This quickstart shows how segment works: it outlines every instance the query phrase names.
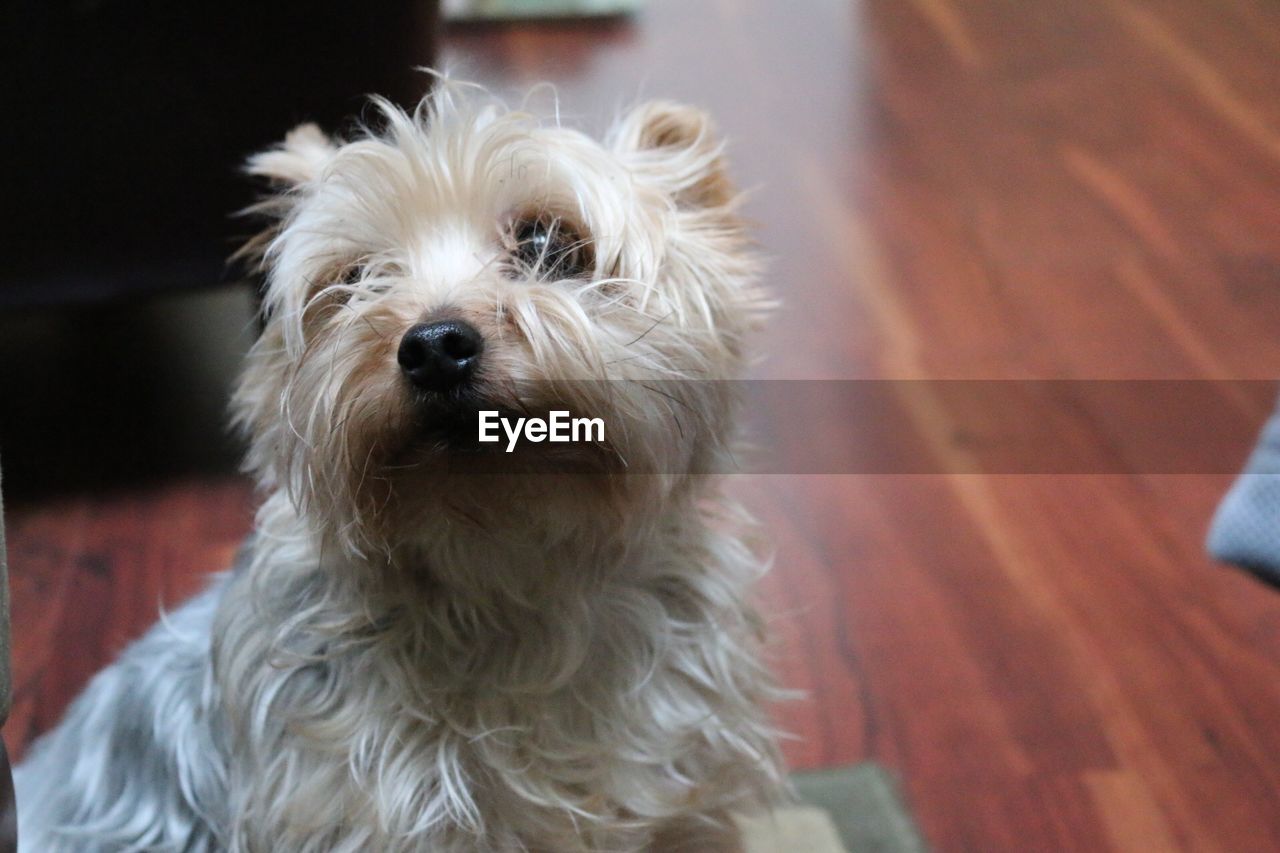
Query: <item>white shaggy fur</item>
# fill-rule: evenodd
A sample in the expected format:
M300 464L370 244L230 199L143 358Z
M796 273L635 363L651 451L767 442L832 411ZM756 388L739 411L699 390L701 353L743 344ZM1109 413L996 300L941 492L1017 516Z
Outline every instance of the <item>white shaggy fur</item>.
M278 191L260 207L275 223L252 247L268 272L264 332L252 352L235 400L236 419L250 438L248 464L267 494L241 564L135 644L94 682L16 774L24 851L615 851L734 848L725 814L776 797L783 775L762 703L774 694L757 656L761 628L745 597L761 565L741 539L747 522L706 472L720 468L735 429L728 383L742 368L742 339L763 308L718 145L703 114L671 103L645 104L620 120L605 143L506 109L484 95L445 83L412 116L380 103L385 127L343 142L306 125L249 164L252 172L275 180ZM559 408L605 418L607 443L567 449L538 445L506 458L463 453L424 433L421 405L396 364L396 345L409 326L439 316L465 319L486 342L477 383L486 402L526 413ZM563 222L590 252L586 274L564 280L512 264L511 223L541 217Z

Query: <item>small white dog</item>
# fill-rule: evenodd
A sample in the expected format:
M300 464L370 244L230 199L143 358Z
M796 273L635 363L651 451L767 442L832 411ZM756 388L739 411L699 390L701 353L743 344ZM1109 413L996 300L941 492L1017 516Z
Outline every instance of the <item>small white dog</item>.
M702 112L669 103L648 103L620 119L604 143L499 106L489 96L445 83L411 115L379 101L384 127L343 143L307 124L249 163L251 172L273 179L278 191L260 207L274 224L252 247L266 269L265 326L234 397L235 418L251 439L247 465L266 492L255 535L235 569L161 623L97 677L16 774L24 851L604 851L737 849L729 812L772 800L784 784L773 731L761 704L775 694L758 656L761 626L746 597L762 565L743 541L744 520L715 479L736 430L729 382L743 367L743 338L765 309L718 143ZM476 414L534 416L562 410L601 419L605 434L575 443L478 444Z

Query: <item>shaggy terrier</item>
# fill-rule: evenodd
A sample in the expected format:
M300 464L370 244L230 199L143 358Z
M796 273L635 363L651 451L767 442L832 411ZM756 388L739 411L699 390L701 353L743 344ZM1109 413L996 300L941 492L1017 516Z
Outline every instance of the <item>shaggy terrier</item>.
M719 142L702 112L672 103L646 103L620 119L604 141L503 107L487 95L445 82L411 114L377 100L378 127L339 141L306 124L248 164L275 187L258 209L272 224L249 248L265 270L264 325L233 398L234 418L249 438L247 465L265 493L253 536L233 569L150 631L96 678L16 774L24 851L701 851L738 849L730 813L774 800L784 783L774 736L762 704L776 695L759 656L761 624L748 602L749 586L764 568L743 537L749 525L714 476L729 460L735 421L730 382L743 368L743 338L765 309ZM476 419L568 414L599 420L588 440L479 443Z

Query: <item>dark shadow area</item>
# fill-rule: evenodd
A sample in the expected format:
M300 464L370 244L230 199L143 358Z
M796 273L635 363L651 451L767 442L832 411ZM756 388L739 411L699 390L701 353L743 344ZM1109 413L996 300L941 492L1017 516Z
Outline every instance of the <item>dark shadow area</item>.
M0 456L3 460L6 496L11 505L67 491L99 492L152 482L181 473L222 473L235 470L241 449L227 426L227 399L241 360L256 333L252 290L244 284L199 292L105 306L64 309L34 309L0 314Z
M97 0L18 0L0 10L0 105L11 129L0 137L0 161L8 165L3 202L7 264L0 272L0 307L90 301L201 286L230 279L224 260L252 229L230 215L254 200L252 184L237 173L248 155L280 141L288 130L303 121L316 121L332 132L348 125L374 92L410 107L429 89L429 77L414 68L434 62L434 5L430 0L389 0L246 3L101 2Z

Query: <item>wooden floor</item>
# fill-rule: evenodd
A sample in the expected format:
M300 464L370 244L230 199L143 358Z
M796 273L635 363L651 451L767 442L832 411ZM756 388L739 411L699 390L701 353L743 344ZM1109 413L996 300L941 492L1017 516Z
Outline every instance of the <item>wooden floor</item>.
M772 260L771 283L787 304L763 338L762 378L1266 379L1280 377L1280 11L1272 0L887 0L850 4L653 0L635 23L470 29L448 35L446 56L455 72L503 89L555 81L564 115L595 127L636 96L676 97L709 107L730 137L739 181L758 187L749 208ZM1280 850L1280 594L1207 560L1201 547L1209 515L1230 477L1110 472L1072 475L743 476L737 484L771 530L779 556L762 598L777 623L779 674L810 697L778 709L796 768L877 759L895 770L925 834L939 851ZM251 495L234 475L198 474L115 488L20 492L10 507L15 683L15 715L4 736L14 754L52 722L90 674L153 619L158 599L172 602L199 586L199 572L224 565L250 521ZM756 412L753 416L798 430L814 412ZM1264 410L1251 403L1244 414L1259 424ZM1248 452L1242 440L1224 471Z

